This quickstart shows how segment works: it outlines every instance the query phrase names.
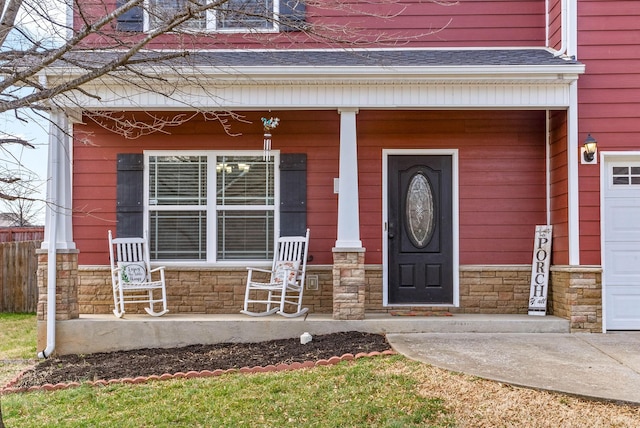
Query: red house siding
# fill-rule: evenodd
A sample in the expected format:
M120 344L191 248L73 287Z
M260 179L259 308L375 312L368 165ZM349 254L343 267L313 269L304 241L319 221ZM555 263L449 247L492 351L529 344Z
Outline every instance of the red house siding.
M567 115L565 111L561 112L553 112L550 116L550 195L551 224L554 228L553 232L552 255L552 264L561 265L569 264L568 212L568 180L567 165L568 161L567 154Z
M359 168L361 238L366 249L366 263L382 264L382 150L391 148L416 149L440 148L459 149L460 187L460 263L465 264L511 264L530 263L534 225L545 223L544 112L468 111L362 111L357 115ZM74 220L74 237L80 252L79 264L108 264L106 229L115 228L115 161L118 153L133 153L145 150L162 150L261 149L262 137L258 113L246 113L253 124L234 123L234 130L243 136L232 137L225 134L217 123L194 120L171 131L171 135L157 134L129 141L94 125L76 126L76 141L74 149L74 207L78 213ZM274 148L287 152L308 154L308 222L313 234L310 250L314 264L331 264L336 235L337 197L333 192L333 178L338 176L339 117L336 111L274 112L282 121L274 135Z
M326 48L331 41L357 40L362 44L386 42L389 46L399 42L402 46L457 47L544 46L545 38L545 2L541 0L465 0L457 2L415 1L398 3L392 2L337 2L338 7L327 6L321 9L307 5L307 21L315 31L324 33L322 39L310 37L301 32L290 32L277 35L272 33L234 34L214 33L210 37L168 34L160 36L149 44L152 48L174 49L179 47L216 49L221 48L258 48L266 46L288 48L295 44L297 48ZM91 7L90 13L84 13L85 16L103 16L105 7L99 2L82 3L82 8ZM113 42L108 37L97 35L89 38L86 43L93 46L106 46ZM85 23L77 12L74 16L74 27L79 30ZM107 9L115 9L115 0L106 0ZM327 26L338 26L339 31L327 32ZM341 30L350 29L346 34Z
M579 136L582 141L590 133L597 139L599 151L636 150L640 149L640 122L637 115L640 110L640 57L639 41L640 25L638 2L626 1L598 1L580 0L578 10L578 59L586 65L586 74L578 79L579 95ZM580 181L580 264L601 264L600 247L600 221L599 167L592 165L581 165L579 169Z
M544 138L544 112L455 111L381 112L361 111L358 115L358 146L360 161L360 188L381 186L381 177L378 173L382 160L382 148L423 149L459 149L460 191L460 264L510 264L531 262L531 245L535 225L546 223L545 207ZM376 254L372 251L379 248L382 229L380 207L381 192L367 192L361 195L360 216L373 224L373 230L363 228L363 245L367 250L367 263L381 263L381 253ZM367 182L368 177L375 179L373 183ZM367 240L370 235L374 241Z
M74 189L73 204L77 213L74 219L74 240L80 250L79 264L108 264L106 232L109 228L115 229L116 183L116 158L118 153L141 153L146 150L262 150L263 133L260 118L264 113L245 112L246 116L252 123L233 122L231 131L242 135L231 136L224 133L220 124L215 121L204 122L201 116L184 125L169 130L172 134L157 133L130 140L95 125L76 125L74 149ZM336 111L313 112L306 114L291 112L274 112L281 120L281 124L273 134L274 148L290 153L308 153L308 223L313 226L313 238L310 249L316 264L332 264L332 248L335 243L337 211L337 198L333 191L332 177L338 177L339 117Z
M397 35L412 38L406 46L450 47L493 46L540 46L544 44L545 34L545 16L544 1L532 0L513 1L509 0L465 0L447 4L442 2L407 2L402 4L376 5L357 5L355 9L369 12L370 16L348 16L343 13L337 12L331 16L330 23L351 27L369 28L372 33L371 40L375 40L381 33L391 36ZM373 15L400 13L392 18L374 18ZM322 14L327 15L329 11L323 10ZM316 13L310 7L310 14Z

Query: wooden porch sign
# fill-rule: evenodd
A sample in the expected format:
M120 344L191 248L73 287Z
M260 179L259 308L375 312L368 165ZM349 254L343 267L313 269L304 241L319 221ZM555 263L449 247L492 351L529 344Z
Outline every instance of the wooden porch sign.
M538 225L535 230L535 234L531 280L528 314L542 316L546 315L549 272L551 254L552 226L548 225L542 226Z

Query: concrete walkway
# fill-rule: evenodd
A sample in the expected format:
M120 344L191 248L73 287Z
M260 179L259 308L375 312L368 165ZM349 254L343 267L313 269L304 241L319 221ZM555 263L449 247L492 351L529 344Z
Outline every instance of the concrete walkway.
M411 359L424 362L442 368L510 384L592 398L640 404L640 332L615 332L604 334L535 333L431 333L387 334L387 339L395 350Z

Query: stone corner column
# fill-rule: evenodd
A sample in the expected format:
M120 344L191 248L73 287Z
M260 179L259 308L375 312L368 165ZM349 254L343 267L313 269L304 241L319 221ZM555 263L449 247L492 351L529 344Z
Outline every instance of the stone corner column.
M552 314L569 320L571 333L580 332L599 333L603 332L602 283L602 267L584 266L554 266L551 268L550 287L551 297L550 301Z
M78 256L79 250L57 250L56 271L56 320L66 320L79 318L78 291ZM46 321L47 308L48 268L48 251L43 249L37 250L38 260L38 271L37 275L38 291L37 321Z
M340 320L360 320L365 318L365 268L364 264L366 252L364 248L333 248L333 319Z

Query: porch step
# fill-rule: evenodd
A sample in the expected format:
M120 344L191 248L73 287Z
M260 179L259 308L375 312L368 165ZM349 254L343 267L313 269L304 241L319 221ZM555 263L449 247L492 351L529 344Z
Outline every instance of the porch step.
M295 338L306 332L316 335L348 331L357 331L382 334L391 333L569 333L570 329L568 320L552 316L457 314L450 316L392 316L388 314L368 314L364 320L333 320L331 314L311 314L306 318L284 318L276 315L260 318L254 318L239 314L210 315L170 314L156 318L145 315L126 315L121 320L111 315L83 315L78 319L56 322L56 354L76 354L147 348L163 348L201 344L233 342L254 342L277 339ZM38 322L38 336L46 334L45 322Z

